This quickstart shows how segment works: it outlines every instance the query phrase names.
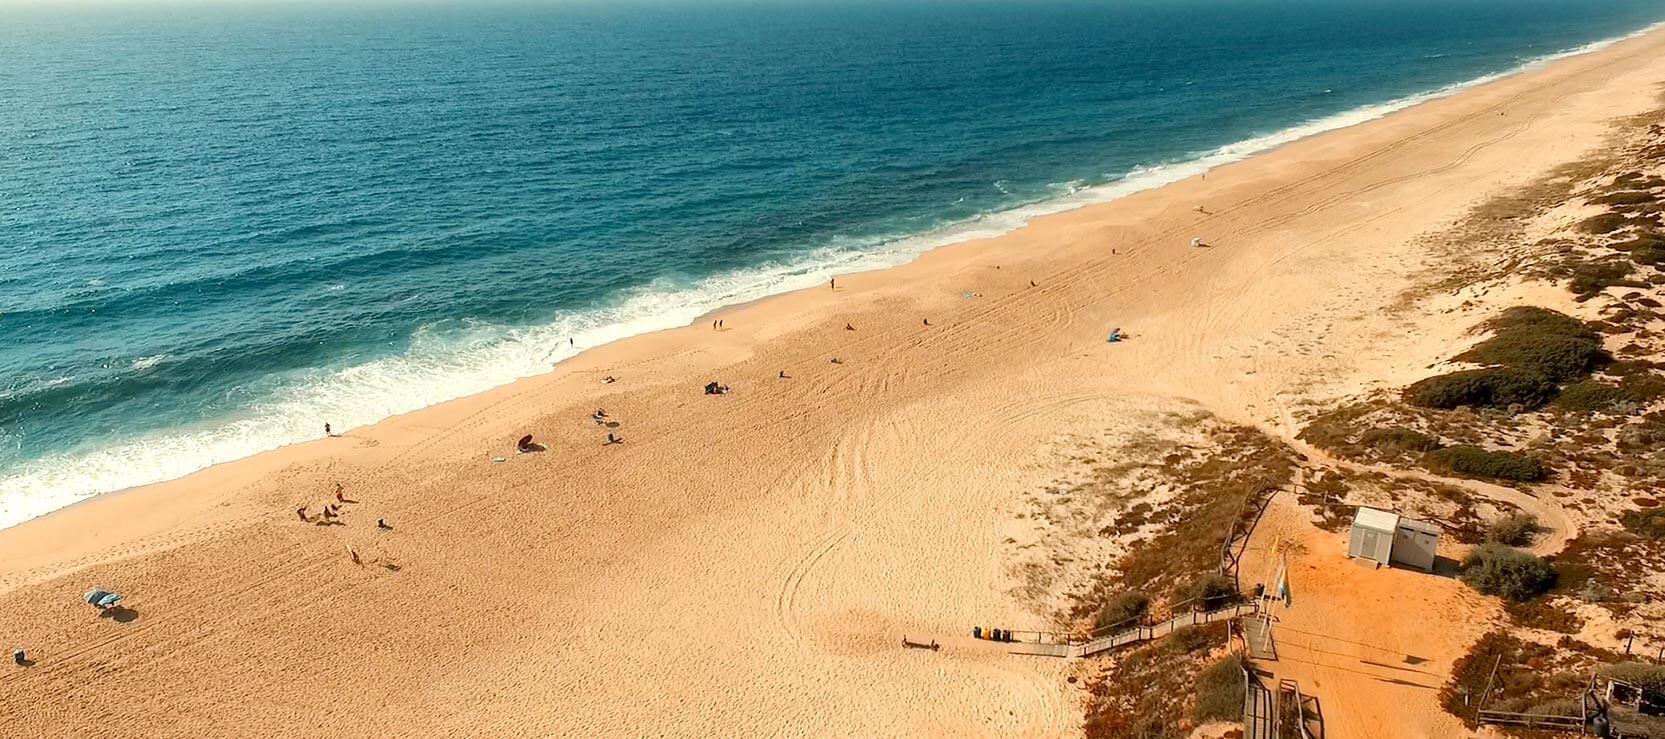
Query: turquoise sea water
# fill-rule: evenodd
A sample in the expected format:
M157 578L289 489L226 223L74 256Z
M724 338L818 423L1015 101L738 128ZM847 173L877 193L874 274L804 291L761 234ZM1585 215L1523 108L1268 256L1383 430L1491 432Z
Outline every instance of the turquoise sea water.
M1031 217L1170 181L1310 133L1355 123L1556 54L1634 32L1665 17L1665 5L1649 0L1223 0L961 3L895 2L569 6L48 10L0 7L0 527L101 492L163 479L317 435L326 419L341 430L529 376L588 346L689 321L715 307L822 282L831 273L899 263L938 244L1011 229Z

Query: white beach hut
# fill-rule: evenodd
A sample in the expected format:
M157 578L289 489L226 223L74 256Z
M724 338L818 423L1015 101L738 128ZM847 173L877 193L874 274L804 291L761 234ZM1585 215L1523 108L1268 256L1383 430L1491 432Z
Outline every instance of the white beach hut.
M1390 564L1395 535L1398 528L1399 518L1397 514L1368 507L1358 507L1351 527L1348 551L1348 557L1373 561L1379 566Z

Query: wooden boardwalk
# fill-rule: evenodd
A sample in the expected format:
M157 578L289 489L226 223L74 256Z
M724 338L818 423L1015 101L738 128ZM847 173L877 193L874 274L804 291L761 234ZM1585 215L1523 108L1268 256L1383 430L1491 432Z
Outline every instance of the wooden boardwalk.
M1240 604L1206 612L1195 611L1152 625L1135 627L1086 641L1050 642L1041 641L1027 642L1017 641L999 643L1009 651L1018 654L1072 658L1082 658L1120 647L1159 639L1187 626L1223 621L1258 612L1258 607L1253 604Z
M1274 693L1266 687L1259 674L1251 669L1245 669L1244 676L1246 685L1243 718L1245 728L1244 739L1276 739Z
M1248 656L1252 659L1270 661L1277 661L1276 647L1272 631L1272 621L1269 614L1256 613L1242 618L1242 630L1247 648Z

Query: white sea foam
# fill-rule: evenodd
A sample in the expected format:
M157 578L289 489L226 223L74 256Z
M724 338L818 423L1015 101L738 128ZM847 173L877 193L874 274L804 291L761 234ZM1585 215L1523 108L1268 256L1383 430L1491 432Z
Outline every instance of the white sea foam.
M168 357L164 354L138 358L131 363L130 368L136 371L142 371L150 369L154 367Z
M1009 233L1039 216L1071 210L1169 184L1309 136L1354 125L1560 59L1598 50L1665 25L1660 23L1632 34L1529 60L1514 70L1383 103L1361 107L1217 148L1186 160L1136 168L1110 183L1088 187L1079 182L1059 183L1056 197L1005 211L983 214L935 231L872 244L839 239L798 259L731 272L688 285L661 283L638 290L608 307L562 317L546 325L519 329L465 322L462 331L420 332L404 354L351 367L324 371L289 386L235 420L139 438L89 452L48 457L24 463L0 479L0 528L8 527L100 493L182 477L203 468L320 436L325 421L341 432L434 404L484 391L544 371L581 350L639 334L686 325L719 307L822 284L832 275L897 266L939 246ZM136 359L133 370L149 369L165 357ZM345 285L329 285L324 289L339 292ZM1005 181L993 185L1008 193Z

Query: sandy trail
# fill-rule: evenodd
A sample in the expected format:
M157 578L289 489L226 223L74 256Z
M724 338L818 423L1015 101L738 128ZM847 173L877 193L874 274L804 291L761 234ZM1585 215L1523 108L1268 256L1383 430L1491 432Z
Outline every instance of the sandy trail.
M1039 625L1012 596L1000 541L1021 495L1050 476L1029 461L1059 435L1128 425L1115 400L1135 395L1198 405L1227 419L1277 427L1291 399L1350 392L1362 381L1428 365L1449 347L1383 317L1382 310L1430 259L1414 238L1453 221L1482 196L1522 183L1598 145L1609 118L1645 110L1665 72L1665 35L1653 34L1357 127L1314 138L1164 189L1040 221L1005 237L938 250L909 266L726 311L721 335L696 326L601 347L542 377L354 432L103 499L0 533L0 633L38 657L35 668L0 671L0 708L26 736L79 736L95 721L111 736L727 736L1070 735L1080 719L1061 661L1010 658L964 637L974 624ZM321 504L337 479L355 500L342 527L302 524L293 508ZM93 583L127 592L135 619L96 619L78 596ZM1400 705L1349 692L1333 699L1360 718L1355 736L1374 736L1367 721ZM1336 570L1335 609L1313 617L1352 629L1369 609L1347 599L1345 571ZM534 433L551 451L493 462L521 433ZM587 415L604 406L627 441L609 447ZM940 653L901 649L902 636L943 642ZM709 379L733 385L732 396L702 396ZM1103 338L1116 325L1135 337L1111 346ZM1406 693L1394 700L1425 710L1426 695ZM1187 246L1200 233L1214 248Z

